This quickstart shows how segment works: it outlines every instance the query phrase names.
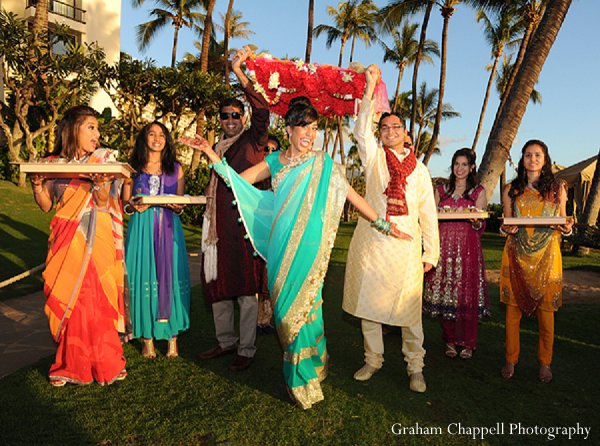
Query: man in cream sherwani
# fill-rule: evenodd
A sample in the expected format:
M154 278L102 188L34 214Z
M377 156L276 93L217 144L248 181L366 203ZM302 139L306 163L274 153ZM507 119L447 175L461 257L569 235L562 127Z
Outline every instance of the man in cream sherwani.
M426 385L422 372L425 354L422 324L422 290L424 273L437 264L439 253L439 239L436 207L430 175L426 167L416 159L411 147L404 143L410 141L403 120L394 114L384 113L379 122L380 137L383 147L379 147L372 129L374 88L380 76L379 68L372 64L366 71L366 86L354 132L366 178L366 199L380 215L384 215L402 231L413 236L410 241L385 236L363 219L359 220L350 245L345 278L343 310L361 319L365 353L365 365L354 374L355 380L364 381L369 379L382 367L384 350L382 324L402 327L402 348L410 381L410 390L424 393Z

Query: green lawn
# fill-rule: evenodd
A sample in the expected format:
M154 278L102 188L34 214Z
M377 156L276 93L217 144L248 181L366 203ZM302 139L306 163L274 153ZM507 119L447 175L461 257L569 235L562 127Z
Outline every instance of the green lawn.
M538 383L536 362L537 324L535 320L522 321L522 357L512 381L503 381L498 373L503 361L503 309L498 303L498 286L490 286L493 316L480 325L479 348L471 361L445 358L438 320L424 319L427 392L419 395L409 390L397 331L386 335L386 366L367 383L356 383L351 376L362 363L362 340L359 321L341 311L345 258L353 226L341 225L324 288L324 316L331 360L329 377L323 384L326 400L305 412L289 404L281 374L281 352L275 335L259 335L256 361L249 370L236 374L227 371L231 356L206 363L194 360L196 353L214 345L211 309L204 304L199 287L193 287L192 330L180 337L181 359L167 360L164 356L166 345L159 344L160 355L156 360L144 360L137 342L125 346L129 378L106 388L98 386L51 388L46 380L50 357L0 380L0 445L76 445L87 444L114 445L225 445L298 444L380 445L547 444L545 435L508 435L509 423L521 423L522 427L537 428L586 426L593 429L588 444L598 444L600 424L597 414L600 388L596 382L600 360L600 333L597 329L598 303L566 304L557 314L554 371L555 379L549 386ZM450 435L445 431L450 424L461 422L463 428L492 428L503 422L506 434L474 441L467 435ZM20 217L10 212L14 228L23 226L22 220L35 229L34 235L45 231L40 212L33 218L24 210ZM440 428L440 435L392 435L391 428L396 422L406 427ZM502 238L486 233L486 256L489 265L499 261ZM14 259L32 266L37 260L33 253L23 254L16 243L7 248L2 241L2 262L7 258L7 251L20 253ZM0 182L0 193L18 194L11 186ZM567 444L565 436L558 436L551 444ZM598 256L585 263L598 265ZM582 444L580 435L569 444ZM198 232L191 233L197 246Z

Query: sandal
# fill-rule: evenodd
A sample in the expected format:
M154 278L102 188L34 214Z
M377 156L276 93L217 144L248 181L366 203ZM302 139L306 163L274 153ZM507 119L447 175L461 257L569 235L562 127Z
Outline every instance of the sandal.
M539 374L539 378L541 382L547 384L551 382L553 377L550 365L541 365L540 367Z
M473 350L469 348L466 348L462 350L459 355L461 359L471 359L473 354Z
M65 386L66 382L68 382L64 379L58 378L51 378L49 382L51 386L56 387L61 387Z
M125 370L124 370L120 372L115 379L115 381L123 381L128 375L127 371Z
M153 340L154 339L150 338L149 339L143 338L143 342L142 353L143 356L148 359L152 359L156 358L156 353L154 347Z
M503 378L507 380L513 377L514 373L515 364L509 363L507 362L501 370L501 374Z
M172 337L168 342L168 351L166 355L167 358L176 358L180 355L178 354L177 341L177 337Z
M455 358L457 355L457 351L455 345L447 342L446 347L445 355L450 358Z

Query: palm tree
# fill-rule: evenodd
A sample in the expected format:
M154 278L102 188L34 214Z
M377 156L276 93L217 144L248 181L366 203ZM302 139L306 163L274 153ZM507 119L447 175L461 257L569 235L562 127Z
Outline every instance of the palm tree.
M171 67L175 67L179 31L183 27L192 28L194 24L201 20L202 14L194 10L203 4L203 0L156 0L156 3L165 9L155 8L150 11L150 16L155 18L147 22L138 25L136 32L139 50L144 51L160 29L169 24L174 27L174 33L171 62ZM143 4L146 0L132 0L133 5L136 7Z
M426 39L426 33L432 9L435 4L435 0L396 0L390 1L387 6L381 9L378 15L378 20L390 27L395 26L401 22L405 15L410 14L415 14L424 11L423 22L422 22L419 42L413 66L412 87L412 97L417 98L417 88L418 73L421 60ZM411 109L410 124L410 128L409 133L414 142L414 135L417 107L416 101L413 100Z
M533 90L551 48L554 43L571 4L572 0L552 0L547 3L546 9L534 35L525 52L521 66L516 75L513 86L507 93L506 102L497 121L497 125L493 128L486 145L486 149L478 173L480 182L486 190L489 199L502 171Z
M212 15L216 1L217 0L202 0L206 13L204 20L204 25L202 39L202 47L201 58L200 71L207 72L208 66L209 50L211 39L213 32L212 19Z
M220 14L223 25L216 24L215 27L218 31L224 32L223 48L225 61L229 60L229 51L228 42L230 38L248 39L250 36L256 34L248 28L250 23L246 21L242 21L242 12L233 10L229 12L229 9L226 15ZM225 81L228 86L229 84L229 64L225 62ZM229 0L231 5L234 0Z
M515 9L515 14L520 17L524 30L519 50L511 76L508 80L505 92L509 92L513 86L515 78L522 64L525 52L538 25L544 13L548 0L511 0L510 7ZM492 129L494 129L498 123L498 119L501 114L506 102L507 96L504 95L497 110Z
M496 83L496 90L498 93L500 98L505 97L508 86L509 81L512 77L513 72L514 68L514 63L511 63L511 58L504 55L502 63L497 74ZM533 104L540 104L542 101L542 96L540 92L534 88L531 93L530 98L530 102Z
M415 129L418 125L417 135L413 145L416 148L423 148L423 136L428 128L432 128L434 124L437 113L437 103L439 96L438 90L434 89L428 90L426 82L422 82L418 91L417 100L412 103L416 103L416 109L417 113L415 123ZM460 116L460 113L454 111L451 105L446 103L442 107L442 119L447 119ZM427 150L420 149L419 155L423 154L425 157ZM428 164L429 159L423 159L424 164ZM429 136L429 144L431 144L431 140Z
M404 69L415 62L418 48L418 43L415 37L416 31L419 25L416 23L410 24L405 20L399 35L395 28L390 29L394 43L393 49L389 47L382 41L385 52L383 60L385 62L390 61L395 63L398 69L398 75L392 110L396 110L399 101L400 85L403 75ZM426 40L424 46L422 59L424 62L433 63L431 54L439 56L439 51L437 43L431 40Z
M221 13L221 17L223 18L224 44L224 57L227 62L228 58L229 46L230 31L231 33L230 23L233 7L234 0L229 0L228 6L224 19ZM224 74L225 84L229 86L229 64L225 62L224 67Z
M493 61L481 111L476 131L472 145L472 150L475 151L482 127L489 97L500 58L502 57L505 46L510 46L515 44L515 35L520 29L520 24L514 14L512 9L504 8L497 16L494 23L483 10L478 10L477 15L477 21L483 23L485 39L491 47L493 59Z
M314 26L314 0L309 0L308 15L308 21L307 38L305 58L305 63L310 63L312 48L313 24Z
M377 11L377 7L372 0L350 0L348 1L339 3L337 9L331 6L326 7L328 14L333 17L335 26L321 24L314 28L314 35L317 37L323 33L327 34L326 48L330 48L335 41L339 39L341 43L338 66L342 66L343 57L345 46L348 40L351 39L351 48L350 63L352 61L356 37L362 40L368 47L375 37L374 30L375 11Z

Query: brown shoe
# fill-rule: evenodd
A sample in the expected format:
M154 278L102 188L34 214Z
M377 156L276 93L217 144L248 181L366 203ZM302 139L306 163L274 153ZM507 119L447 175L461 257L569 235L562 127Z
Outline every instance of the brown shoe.
M231 371L236 372L242 371L250 367L251 363L252 363L253 359L252 357L247 357L239 355L236 356L236 357L229 367L230 372Z
M235 352L237 348L233 347L228 349L223 349L218 345L208 350L200 353L196 356L200 360L208 360L218 358Z

